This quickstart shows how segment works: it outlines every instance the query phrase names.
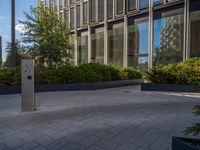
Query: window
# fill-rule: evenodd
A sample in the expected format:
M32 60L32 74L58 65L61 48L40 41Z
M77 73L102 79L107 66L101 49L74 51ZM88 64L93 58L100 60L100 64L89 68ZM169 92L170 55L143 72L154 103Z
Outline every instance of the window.
M60 0L60 5L59 3L61 10L63 6L63 0Z
M153 63L154 65L159 64L166 64L178 62L183 60L183 47L184 27L184 20L183 9L176 9L175 14L173 10L169 11L161 12L161 18L155 18L154 23L154 39L153 58Z
M116 14L118 15L123 13L123 12L124 4L123 6L124 2L123 0L116 0Z
M98 0L98 19L99 21L103 21L104 19L104 0Z
M129 26L128 29L128 66L131 67L138 68L142 71L143 71L147 70L148 66L148 30L149 26L148 19L146 16L146 18L136 19L134 24Z
M96 0L91 0L90 3L91 1L90 5L91 3L90 8L90 18L91 22L97 21L96 20Z
M120 24L114 25L112 30L109 30L108 33L108 62L109 64L113 64L117 66L123 66L123 53L124 45L123 47L124 41L124 24L122 23Z
M65 5L69 5L69 0L65 0Z
M147 8L149 7L149 0L139 0L139 5L140 9Z
M88 8L88 2L84 2L83 5L83 24L87 24L88 20L88 12L87 14L88 10L87 12Z
M102 30L100 31L96 31L96 33L92 34L92 45L91 58L91 62L99 63L103 64L104 62L104 31Z
M56 10L58 5L58 0L54 0L54 6Z
M155 4L160 4L164 3L164 0L154 0L154 4L157 5Z
M73 29L74 27L74 8L71 8L70 11L70 28Z
M70 4L73 4L74 2L74 0L70 0Z
M78 55L77 56L78 60L78 64L83 64L88 63L88 33L82 33L81 36L77 37L78 47L78 53L77 51Z
M128 6L128 11L130 11L136 9L136 0L128 0L128 4L127 2Z
M107 7L108 14L106 15L108 15L107 18L109 19L113 18L113 0L107 0L107 4L108 2Z
M76 8L76 27L79 28L80 26L80 5L77 5Z
M69 25L69 10L67 10L66 9L65 14L66 23Z

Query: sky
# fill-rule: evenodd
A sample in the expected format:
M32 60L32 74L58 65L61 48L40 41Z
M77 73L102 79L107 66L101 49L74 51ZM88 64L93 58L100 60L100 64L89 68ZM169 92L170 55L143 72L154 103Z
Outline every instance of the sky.
M6 51L5 53L6 42L10 42L11 40L11 31L10 33L11 27L11 21L10 6L11 0L0 0L0 35L2 36L3 48L3 58L5 61ZM25 20L24 12L28 12L30 10L30 6L31 6L35 7L37 3L37 0L15 0L16 6L16 27L15 25L16 31L16 38L20 38L20 33L24 31L23 30L22 25L19 24L18 20Z

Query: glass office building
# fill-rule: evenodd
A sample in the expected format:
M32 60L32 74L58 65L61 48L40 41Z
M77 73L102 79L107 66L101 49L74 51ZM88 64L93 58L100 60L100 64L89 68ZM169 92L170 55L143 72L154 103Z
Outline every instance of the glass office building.
M200 57L200 0L56 0L52 1L48 0L42 0L49 7L55 6L58 11L59 16L64 18L67 22L71 31L75 35L74 42L74 59L73 63L76 65L85 63L94 62L105 64L112 64L120 66L129 66L144 69L157 64L165 64L178 62L193 57Z

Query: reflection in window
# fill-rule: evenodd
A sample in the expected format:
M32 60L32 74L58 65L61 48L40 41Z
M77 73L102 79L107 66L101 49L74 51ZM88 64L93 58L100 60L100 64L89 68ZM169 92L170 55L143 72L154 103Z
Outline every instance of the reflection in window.
M118 15L123 13L123 7L124 9L123 5L123 3L124 5L123 0L116 0L116 14Z
M149 7L149 0L139 0L139 5L140 9L146 8Z
M91 58L91 62L102 63L103 65L104 61L104 32L102 31L100 32L99 32L92 34L92 45Z
M190 57L200 57L200 10L197 10L190 13L190 41L191 39L190 44Z
M118 26L114 26L112 30L108 31L108 63L113 64L117 66L123 66L123 51L124 35L124 30L123 23L121 24L116 25Z
M160 4L164 3L164 0L154 0L154 4L157 5L155 4Z
M108 15L107 18L109 19L113 18L113 0L107 0L107 4L108 2L107 7L108 14L106 15Z
M78 53L77 57L78 61L78 64L83 64L88 63L88 37L87 33L83 35L82 35L78 37L77 36L78 48Z
M183 22L184 18L183 14L177 14L179 15L170 16L163 18L154 20L154 40L153 59L153 63L154 65L159 64L165 64L178 62L183 60L183 40L184 34L183 36L184 30L184 24Z
M89 3L85 2L83 4L83 24L87 24L88 20L88 13L87 12L88 8L88 4Z
M128 44L128 66L136 68L136 67L143 71L147 69L148 67L148 19L145 19L145 22L143 21L140 23L135 24L128 27L128 37L129 35Z

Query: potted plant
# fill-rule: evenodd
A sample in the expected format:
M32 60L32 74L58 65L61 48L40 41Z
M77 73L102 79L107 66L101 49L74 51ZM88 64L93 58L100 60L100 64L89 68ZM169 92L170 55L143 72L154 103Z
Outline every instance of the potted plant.
M183 138L177 137L173 137L172 140L172 150L200 150L200 139ZM190 134L194 134L192 135L196 136L200 134L200 123L196 123L194 124L190 127L189 127L184 131L187 135ZM194 107L195 111L195 113L194 111L195 116L200 116L200 105L198 105Z

